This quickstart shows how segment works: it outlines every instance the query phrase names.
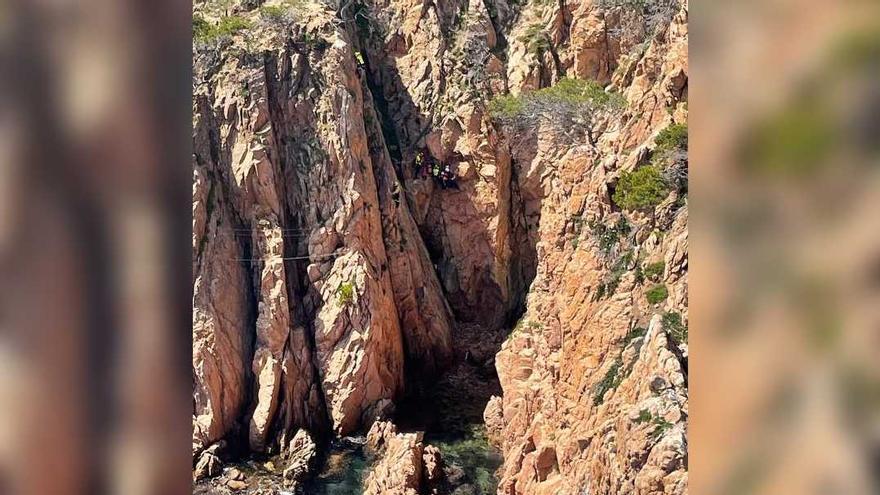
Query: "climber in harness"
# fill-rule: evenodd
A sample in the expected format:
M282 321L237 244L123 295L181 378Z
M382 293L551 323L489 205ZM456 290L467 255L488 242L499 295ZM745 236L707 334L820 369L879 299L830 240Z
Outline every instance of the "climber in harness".
M358 66L362 68L365 66L365 61L363 55L359 50L354 53Z
M427 176L427 170L428 164L423 151L418 151L415 157L414 164L415 176L418 178L423 178Z

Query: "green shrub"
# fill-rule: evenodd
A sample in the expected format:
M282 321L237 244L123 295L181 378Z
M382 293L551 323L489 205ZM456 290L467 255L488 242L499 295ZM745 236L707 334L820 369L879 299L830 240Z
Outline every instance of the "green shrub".
M284 20L289 13L289 9L282 6L267 6L265 5L260 7L259 11L261 18L273 22L280 22Z
M662 324L665 331L669 334L676 345L686 344L688 340L688 328L683 324L681 316L678 312L666 312L662 318Z
M491 116L504 124L530 126L543 119L562 126L567 130L583 127L594 110L599 109L617 110L625 106L625 101L621 95L606 91L598 82L564 77L553 86L523 93L518 96L501 95L490 101L488 108Z
M192 25L193 37L197 40L204 37L211 27L210 25L204 18L197 14L193 14L192 21Z
M283 0L280 5L264 5L259 8L259 15L265 20L274 22L278 22L292 18L293 14L296 12L300 12L307 7L308 0Z
M641 409L635 421L636 424L650 423L654 425L654 429L649 434L649 438L656 442L666 432L674 426L674 424L659 416L655 416L646 409Z
M240 31L251 27L250 21L240 16L225 16L220 19L216 25L211 24L200 16L193 15L193 36L196 41L202 43L211 43L224 38L229 37Z
M631 172L624 172L620 178L613 196L613 201L626 210L638 210L652 208L661 202L668 194L668 187L659 169L654 166L645 166Z
M674 425L663 418L655 415L652 419L652 423L655 425L655 429L650 433L649 437L655 441L662 437L664 433L674 426Z
M574 104L583 103L594 103L600 105L609 105L615 107L621 106L624 102L622 96L618 94L606 91L602 85L596 81L571 78L566 77L561 79L553 86L535 91L531 94L539 98Z
M476 491L468 492L485 495L495 494L497 490L497 481L493 473L498 467L495 460L497 455L488 440L484 425L466 425L461 433L451 435L447 434L438 438L431 439L431 444L439 448L446 464L459 466L464 472L464 480L476 488Z
M619 357L608 370L601 381L596 386L594 390L593 403L597 405L601 404L604 400L604 396L608 391L617 387L623 379L621 372L622 362Z
M348 282L342 284L338 287L336 291L338 302L342 305L346 305L352 302L354 294L354 287L352 283Z
M680 192L679 197L687 193L688 181L687 151L688 147L688 128L686 124L672 124L661 131L655 139L656 147L651 158L651 165L662 171L662 177L668 189L674 189Z
M656 281L660 279L663 275L665 271L665 261L659 261L652 263L646 264L642 270L642 272L648 280Z
M518 39L526 45L528 52L540 56L551 48L550 38L549 37L544 30L542 24L533 24L528 27L523 35Z
M626 219L621 215L616 223L610 227L598 222L588 224L592 234L596 239L603 254L608 255L616 245L617 245L631 232L631 228Z
M509 119L514 118L522 112L524 108L524 103L522 98L511 95L501 95L491 100L489 104L489 110L491 115L496 118L503 119Z
M221 18L216 28L219 35L222 36L231 35L242 30L249 29L251 26L251 22L242 17L233 15L231 16L225 16Z
M655 416L645 409L641 409L635 421L637 424L652 423L655 427L649 435L651 439L656 441L658 439L667 431L674 426L672 423L659 416Z
M608 275L597 287L597 291L593 297L593 301L597 301L606 296L611 296L616 290L624 274L631 269L633 258L633 251L629 250L617 259L612 266Z
M646 293L646 298L650 304L657 304L664 301L668 296L668 291L665 285L656 285L650 289Z
M657 146L657 150L680 150L684 151L688 150L688 126L685 124L672 124L662 130L655 139L655 143Z

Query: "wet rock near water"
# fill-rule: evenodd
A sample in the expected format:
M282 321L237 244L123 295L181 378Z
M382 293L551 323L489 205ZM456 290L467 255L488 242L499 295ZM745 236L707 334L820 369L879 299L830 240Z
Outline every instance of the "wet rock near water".
M211 477L217 476L222 471L223 465L222 457L226 454L226 441L221 441L214 444L200 454L193 475L194 480L196 481Z
M293 438L290 443L285 458L285 467L283 471L283 478L288 484L292 485L302 481L308 477L312 470L318 454L317 446L307 431L300 429Z

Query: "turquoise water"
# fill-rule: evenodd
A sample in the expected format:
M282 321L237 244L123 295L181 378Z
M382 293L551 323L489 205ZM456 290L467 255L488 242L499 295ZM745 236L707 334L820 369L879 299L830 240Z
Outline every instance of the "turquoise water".
M372 465L372 459L364 452L363 439L347 437L333 442L316 476L294 492L285 487L278 468L267 469L266 462L251 460L233 465L245 474L249 489L240 493L275 493L286 495L362 495L364 483ZM455 432L428 433L423 443L436 446L441 450L447 482L440 493L452 493L460 486L467 485L471 488L461 492L470 495L494 495L498 486L494 474L503 462L500 454L488 444L483 424L471 424L458 428ZM208 481L197 484L195 493L207 494L218 493L229 493L228 489L214 490ZM223 485L223 476L212 480L215 484ZM275 465L281 466L281 461L275 460Z
M497 487L495 472L502 464L502 457L488 442L483 425L473 424L455 433L427 434L424 442L440 448L449 484L447 488L450 493L457 487L463 485L470 485L474 490L467 492L476 495L495 495ZM363 495L363 484L372 464L359 440L342 439L332 445L326 459L317 476L304 486L303 493L311 495Z
M370 464L360 439L354 440L343 439L333 443L322 467L317 476L305 485L304 493L311 495L359 495L363 493L363 482L368 472Z
M452 482L456 476L461 476L461 481L452 483L452 488L462 484L467 484L473 486L475 495L495 495L497 488L497 481L495 473L502 463L503 459L499 452L490 445L486 436L485 427L481 424L473 424L467 426L464 430L453 434L433 435L427 435L425 442L440 448L443 461L447 468L447 475Z

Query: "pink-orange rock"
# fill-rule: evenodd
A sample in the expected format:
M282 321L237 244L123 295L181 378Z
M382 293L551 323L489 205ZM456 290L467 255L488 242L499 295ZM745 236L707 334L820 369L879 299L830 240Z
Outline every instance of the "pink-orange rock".
M373 467L365 482L365 495L419 495L422 486L424 465L422 457L424 448L419 434L412 433L394 435L385 445L379 461Z

